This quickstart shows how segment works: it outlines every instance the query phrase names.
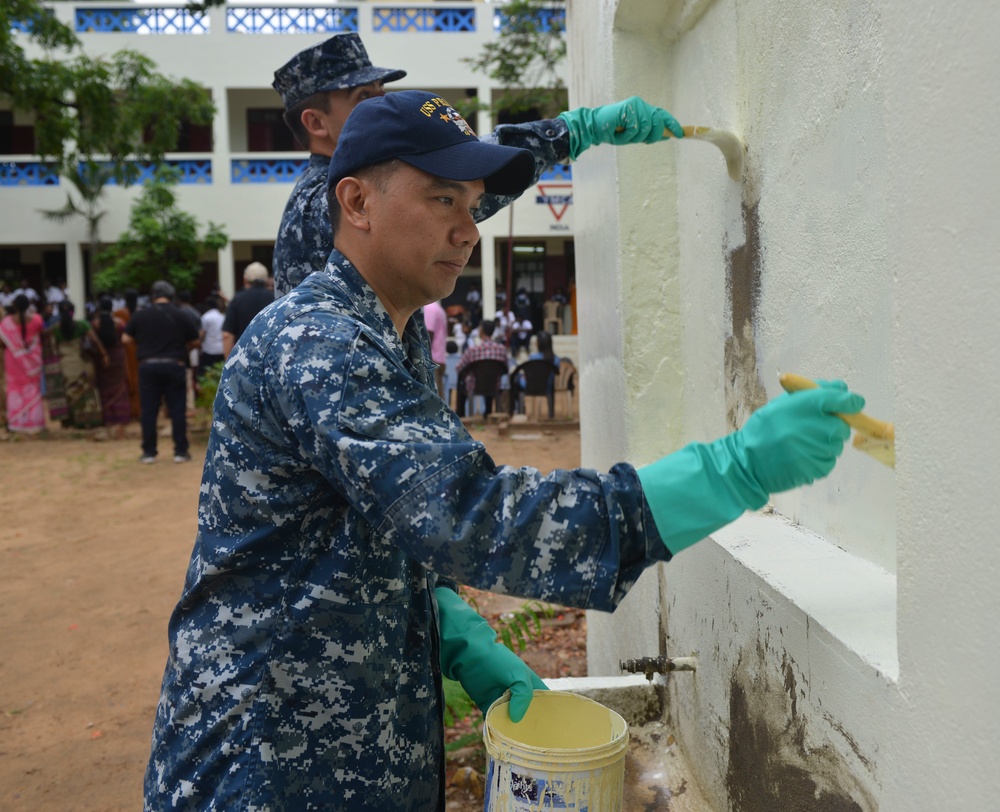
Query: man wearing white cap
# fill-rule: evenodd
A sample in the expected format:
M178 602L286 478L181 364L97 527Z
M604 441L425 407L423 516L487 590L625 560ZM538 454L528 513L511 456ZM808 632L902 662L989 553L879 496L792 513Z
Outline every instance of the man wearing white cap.
M252 262L245 269L243 275L244 289L236 294L226 310L222 336L224 357L228 358L236 342L256 315L274 300L274 292L268 287L269 275L266 266L259 262Z

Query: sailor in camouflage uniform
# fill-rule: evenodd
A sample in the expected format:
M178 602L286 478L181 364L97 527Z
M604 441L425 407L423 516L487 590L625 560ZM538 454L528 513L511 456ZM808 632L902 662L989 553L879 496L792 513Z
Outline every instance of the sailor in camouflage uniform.
M326 197L327 172L343 123L353 106L365 99L384 93L383 84L405 77L406 71L372 66L358 34L341 34L298 54L275 72L273 86L283 98L286 122L301 143L310 149L310 162L296 184L284 210L275 245L273 264L275 297L285 295L311 273L324 268L333 246ZM581 108L554 119L499 126L480 140L530 150L536 166L530 187L550 168L576 159L588 146L600 143L653 143L662 139L666 128L676 137L683 137L683 130L668 112L636 97L602 108ZM474 216L479 223L520 197L520 191L515 194L487 194ZM614 126L594 128L592 116L600 110Z
M435 392L427 334L418 315L421 305L448 295L479 238L473 215L485 192L513 194L530 184L535 166L531 153L479 141L443 98L421 91L406 91L363 101L350 115L329 173L336 247L325 267L259 314L234 348L220 381L200 494L199 529L182 596L169 624L169 649L145 786L146 810L435 811L444 810L442 674L459 680L482 708L511 688L521 718L539 681L454 591L455 583L567 605L613 611L646 566L675 554L778 491L829 473L849 431L833 411L856 412L864 401L837 384L781 397L754 413L743 430L710 444L694 444L638 471L624 463L605 474L583 469L550 473L496 465Z

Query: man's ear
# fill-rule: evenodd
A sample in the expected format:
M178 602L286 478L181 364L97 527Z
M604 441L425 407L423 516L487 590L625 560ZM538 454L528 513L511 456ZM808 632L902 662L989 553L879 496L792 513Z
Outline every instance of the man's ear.
M327 139L331 137L324 117L316 110L312 108L307 108L300 113L300 120L305 130L310 136L321 139Z
M366 209L369 197L373 192L372 187L363 181L349 176L340 180L336 188L336 196L341 208L341 224L346 224L360 230L370 230L370 223Z

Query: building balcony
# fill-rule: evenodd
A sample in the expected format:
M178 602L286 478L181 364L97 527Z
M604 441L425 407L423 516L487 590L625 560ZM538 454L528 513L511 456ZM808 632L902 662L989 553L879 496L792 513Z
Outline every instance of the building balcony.
M438 33L461 34L484 32L491 35L508 25L508 18L502 7L480 2L432 3L300 3L289 5L264 2L240 2L227 4L224 8L205 11L191 10L183 3L147 4L140 3L62 4L71 10L73 28L78 34L205 35L221 32L229 34L292 34L381 33ZM539 13L539 28L543 30L564 26L564 9L555 7ZM65 17L68 12L60 8L59 17Z

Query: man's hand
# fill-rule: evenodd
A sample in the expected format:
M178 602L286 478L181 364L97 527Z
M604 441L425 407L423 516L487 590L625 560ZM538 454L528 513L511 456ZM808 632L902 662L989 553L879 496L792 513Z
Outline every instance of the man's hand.
M654 143L664 139L664 130L669 130L677 138L683 138L683 129L670 113L663 109L649 104L639 97L635 96L617 103L593 108L580 108L562 113L559 117L568 124L570 139L570 157L574 160L588 148L598 144L620 145L638 143Z
M655 525L669 551L674 555L733 520L748 509L758 509L766 503L768 495L810 483L830 473L851 430L835 413L856 413L864 407L864 398L848 391L843 382L820 382L820 388L782 395L755 411L743 428L712 443L693 443L637 471Z
M496 639L496 633L481 616L452 589L441 587L435 589L439 612L441 665L444 676L458 681L484 714L508 689L512 692L508 709L511 720L519 723L529 707L535 689L547 689L539 677L516 655Z
M782 395L754 412L740 431L730 437L739 437L743 463L764 492L775 493L812 483L830 473L850 434L850 427L835 414L860 412L865 402L861 396L850 392L842 381L820 381L817 389Z

